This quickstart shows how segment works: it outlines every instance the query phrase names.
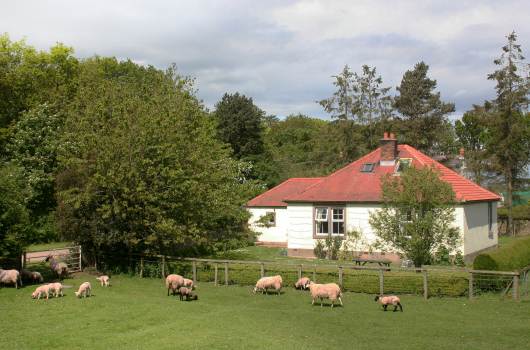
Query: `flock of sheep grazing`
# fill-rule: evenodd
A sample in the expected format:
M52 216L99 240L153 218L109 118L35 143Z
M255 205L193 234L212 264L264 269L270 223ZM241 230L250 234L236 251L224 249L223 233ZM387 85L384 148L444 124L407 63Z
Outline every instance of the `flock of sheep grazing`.
M311 305L313 306L316 299L320 298L322 308L323 306L323 299L330 299L332 309L337 298L343 307L342 294L339 286L335 283L323 284L317 284L313 282L308 278L304 277L299 279L295 286L296 289L309 289L313 299ZM166 279L167 296L169 296L171 289L174 296L177 292L180 296L180 300L198 300L197 295L191 292L197 288L193 281L176 274L171 274ZM43 278L39 272L32 272L24 268L20 272L16 270L4 270L0 269L0 284L14 284L17 289L20 284L21 288L23 281L30 284L42 284ZM282 277L278 275L260 278L253 288L253 292L261 291L261 294L268 294L268 289L274 289L279 296L283 283ZM54 297L63 296L63 286L59 283L51 283L49 284L40 286L31 294L31 298L35 298L39 299L44 294L48 300L50 294ZM61 276L66 277L68 270L67 266L63 263L57 261L49 257L45 260L50 262L50 267L54 275L60 280ZM375 301L380 301L386 312L388 304L394 306L394 313L398 308L403 311L399 298L395 296L383 297L379 295L375 297ZM84 297L91 296L91 286L90 282L84 282L75 293L76 297ZM105 287L109 287L109 276L102 276L95 278Z

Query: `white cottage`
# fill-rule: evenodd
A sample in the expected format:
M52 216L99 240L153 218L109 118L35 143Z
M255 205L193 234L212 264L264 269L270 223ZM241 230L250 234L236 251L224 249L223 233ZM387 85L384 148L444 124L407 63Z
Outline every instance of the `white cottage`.
M327 177L321 178L290 179L245 204L253 217L248 221L254 231L263 233L257 239L265 244L287 247L288 255L295 257L312 257L316 239L326 238L329 232L335 236L342 236L350 229L361 228L368 242L374 241L375 237L369 224L369 213L381 207L380 176L389 173L399 176L404 166L415 166L419 168L433 164L440 170L443 179L451 184L460 202L456 207L455 225L460 228L462 242L459 248L467 262L471 260L479 253L498 247L496 204L500 197L465 178L408 145L398 145L394 134L385 134L380 148L342 169ZM396 253L375 252L372 258L385 258L396 262L400 261ZM269 213L273 213L269 227L258 227L255 222Z

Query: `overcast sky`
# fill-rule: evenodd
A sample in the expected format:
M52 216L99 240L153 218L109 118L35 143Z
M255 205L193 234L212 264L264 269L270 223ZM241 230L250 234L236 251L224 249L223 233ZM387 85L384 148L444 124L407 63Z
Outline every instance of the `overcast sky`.
M19 41L25 37L26 43L46 52L58 42L74 48L76 57L113 56L120 60L130 59L137 63L163 69L176 62L179 74L196 78L195 88L199 89L198 96L211 111L225 93L239 93L253 98L255 104L268 114L282 116L301 113L311 117L330 119L321 106L314 102L330 97L335 91L332 75L338 75L346 64L355 72L361 73L363 64L376 68L384 87L391 86L393 95L405 72L422 60L429 65L428 77L437 80L442 101L456 103L456 111L450 118L457 118L474 105L495 98L494 83L487 80L487 75L497 69L492 60L500 57L507 35L515 30L524 55L530 57L530 3L526 0L455 0L384 0L362 1L353 0L331 1L316 0L222 1L142 1L138 0L52 1L0 0L0 32L9 34L12 41Z

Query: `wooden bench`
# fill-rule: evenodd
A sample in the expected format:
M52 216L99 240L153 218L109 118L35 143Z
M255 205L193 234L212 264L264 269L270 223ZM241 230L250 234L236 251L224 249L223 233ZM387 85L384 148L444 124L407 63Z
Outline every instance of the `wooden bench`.
M389 267L391 262L390 260L386 260L368 259L364 259L360 258L355 260L356 265L364 265L367 263L376 263L382 266L384 265Z

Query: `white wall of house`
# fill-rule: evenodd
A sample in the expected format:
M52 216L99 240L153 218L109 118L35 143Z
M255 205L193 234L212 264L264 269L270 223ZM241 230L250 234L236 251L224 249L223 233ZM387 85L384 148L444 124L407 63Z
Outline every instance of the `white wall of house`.
M293 204L289 204L287 210L289 214L288 241L287 239L289 249L308 249L313 250L314 246L314 239L312 238L313 232L313 204L301 204L295 203Z
M261 232L262 234L257 237L257 241L263 242L286 243L287 241L287 233L289 221L287 207L269 208L248 207L248 211L252 213L252 216L249 220L249 227L255 232ZM267 227L261 226L263 227L258 226L255 222L270 212L275 212L275 226Z
M467 203L460 205L456 208L457 224L464 229L461 233L463 240L461 250L464 256L473 255L477 252L482 252L487 250L496 248L498 244L497 217L497 202L492 202L491 206L492 210L491 215L492 223L491 232L488 228L488 202L479 202L475 203Z

